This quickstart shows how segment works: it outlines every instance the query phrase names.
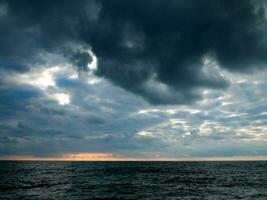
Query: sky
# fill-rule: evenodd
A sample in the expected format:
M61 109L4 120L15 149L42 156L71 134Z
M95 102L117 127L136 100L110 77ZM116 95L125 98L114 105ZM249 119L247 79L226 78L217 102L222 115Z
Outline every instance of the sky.
M228 158L267 159L267 0L226 1L200 0L136 0L132 1L118 0L61 1L43 0L38 1L30 0L0 0L0 158L6 159L91 160L158 160Z

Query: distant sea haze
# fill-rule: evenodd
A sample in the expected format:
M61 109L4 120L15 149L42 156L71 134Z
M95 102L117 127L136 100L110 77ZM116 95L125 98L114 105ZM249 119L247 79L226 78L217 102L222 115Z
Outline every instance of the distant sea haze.
M208 199L212 200L217 199L256 199L267 200L267 161L220 161L213 162L205 161L181 162L174 161L170 162L144 162L140 161L124 162L68 162L60 161L56 162L50 161L0 161L0 199L68 199L72 200L95 199Z

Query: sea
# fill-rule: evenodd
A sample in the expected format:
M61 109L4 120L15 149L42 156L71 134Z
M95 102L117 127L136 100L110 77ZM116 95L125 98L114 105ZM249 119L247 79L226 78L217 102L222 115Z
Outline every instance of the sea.
M208 199L212 200L223 199L227 200L236 199L256 199L267 200L267 161L234 161L178 162L143 162L139 161L123 162L72 162L68 161L64 162L42 161L0 161L0 199L9 199L13 200L20 199L34 200L43 199L51 200L56 199L73 200L96 199L199 199Z

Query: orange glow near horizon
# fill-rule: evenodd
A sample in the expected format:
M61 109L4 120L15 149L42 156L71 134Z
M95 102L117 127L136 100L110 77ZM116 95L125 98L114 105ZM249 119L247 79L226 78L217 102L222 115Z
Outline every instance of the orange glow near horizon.
M148 158L140 158L128 157L117 155L115 155L111 153L72 153L70 154L66 154L58 156L40 156L26 155L22 155L4 156L0 157L0 160L29 161L240 161L267 160L267 156L244 156L222 157L161 157L157 156Z
M41 160L48 161L101 161L114 160L127 159L113 156L113 154L107 153L73 153L71 154L66 154L58 156L43 156L23 155L18 155L10 156L0 157L1 160L22 160L28 161L26 160L33 161L39 161L37 160L43 161Z

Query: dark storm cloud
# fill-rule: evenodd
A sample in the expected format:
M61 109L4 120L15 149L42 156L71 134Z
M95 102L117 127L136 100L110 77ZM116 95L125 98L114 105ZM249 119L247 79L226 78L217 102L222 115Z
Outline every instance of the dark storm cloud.
M0 69L15 71L23 72L24 71L27 69L27 66L24 65L19 63L13 62L9 60L1 59L0 62Z
M29 102L30 99L36 97L41 96L41 92L36 89L31 87L15 86L16 87L7 87L9 88L0 89L0 109L1 115L0 113L0 118L6 114L5 111L8 110L14 110L18 109L20 111L24 111L25 107Z
M98 58L99 65L96 74L104 77L116 84L132 92L140 95L152 103L160 104L189 103L201 98L196 89L203 88L225 88L228 84L224 78L214 71L206 73L203 69L203 58L208 56L217 61L220 67L233 71L248 71L266 66L267 60L266 20L265 18L264 1L220 1L202 0L178 1L173 0L169 1L150 0L146 1L137 0L133 1L114 0L106 1L1 1L2 9L0 16L0 57L23 64L31 62L37 62L39 53L46 51L67 55L71 62L77 66L79 70L86 69L86 63L91 61L90 57L79 51L75 45L91 48Z
M70 58L72 62L76 67L77 65L78 70L84 71L88 71L88 63L91 63L92 61L92 59L90 55L86 52L82 52L82 50L79 50L74 53L70 55L72 56Z

